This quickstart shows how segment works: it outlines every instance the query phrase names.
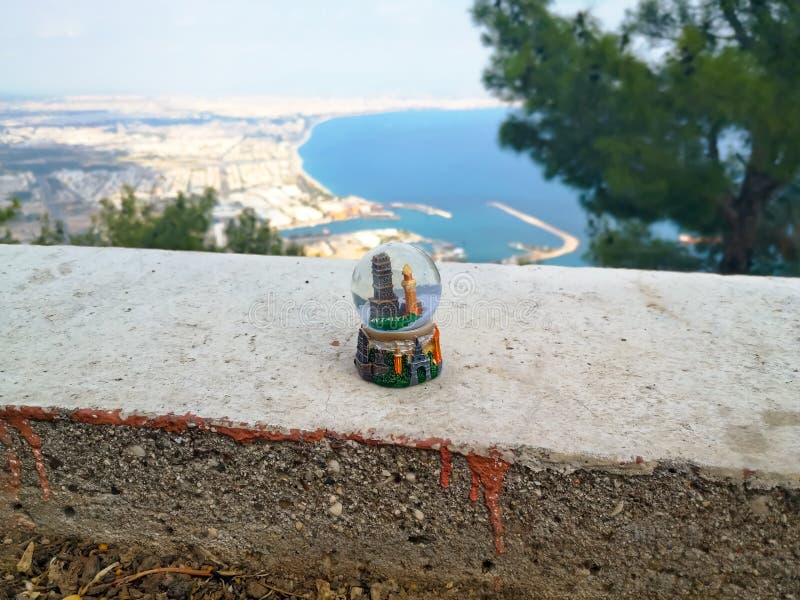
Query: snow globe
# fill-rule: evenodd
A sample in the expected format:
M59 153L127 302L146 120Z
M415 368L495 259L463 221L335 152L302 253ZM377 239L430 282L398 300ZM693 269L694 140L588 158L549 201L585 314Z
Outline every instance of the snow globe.
M441 373L442 363L438 328L432 319L441 297L441 279L437 268L430 256L421 248L407 243L389 242L375 248L363 256L354 269L351 288L355 307L362 321L358 336L355 366L363 379L388 387L405 387L433 379Z

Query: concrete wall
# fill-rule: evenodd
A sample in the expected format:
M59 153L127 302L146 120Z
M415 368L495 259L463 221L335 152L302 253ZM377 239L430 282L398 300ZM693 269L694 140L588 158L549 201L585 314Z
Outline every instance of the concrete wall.
M199 543L279 569L413 578L432 585L461 577L495 594L667 595L699 589L725 596L793 593L800 583L800 284L798 280L611 270L442 264L444 296L436 318L441 330L445 372L433 382L399 391L362 382L352 365L358 321L349 299L350 261L59 247L0 246L0 440L7 446L6 493L0 516L16 528L126 538L145 537L159 544Z

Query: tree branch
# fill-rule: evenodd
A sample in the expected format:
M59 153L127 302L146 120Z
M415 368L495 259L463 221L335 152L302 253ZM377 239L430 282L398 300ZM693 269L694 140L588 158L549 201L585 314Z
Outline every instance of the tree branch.
M734 0L720 0L720 7L726 20L733 30L741 49L746 50L751 46L752 42L736 12L734 5Z
M720 131L720 127L719 123L713 123L710 128L707 137L708 151L708 155L715 164L719 164L719 156L718 139Z

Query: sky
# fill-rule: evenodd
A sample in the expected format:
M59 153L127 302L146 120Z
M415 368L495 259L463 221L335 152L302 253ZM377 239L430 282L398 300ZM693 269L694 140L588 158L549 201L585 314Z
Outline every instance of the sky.
M91 0L0 0L0 95L140 94L144 95L177 94L212 96L263 94L287 96L457 98L486 97L479 78L489 56L469 15L470 0ZM554 0L555 9L569 14L588 7L607 25L615 26L635 0Z

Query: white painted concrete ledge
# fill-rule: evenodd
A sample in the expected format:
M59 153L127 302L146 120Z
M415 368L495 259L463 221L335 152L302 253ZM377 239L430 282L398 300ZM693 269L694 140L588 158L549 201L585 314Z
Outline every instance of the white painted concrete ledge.
M358 323L349 296L351 261L68 247L0 246L0 404L133 412L154 415L187 413L286 430L327 430L388 440L443 438L454 450L483 452L497 447L507 459L535 466L592 464L610 469L624 462L635 471L663 460L690 461L714 473L755 475L788 485L800 485L800 280L614 270L462 264L441 264L445 296L438 314L445 363L443 374L431 383L403 390L385 389L360 380L352 364Z

